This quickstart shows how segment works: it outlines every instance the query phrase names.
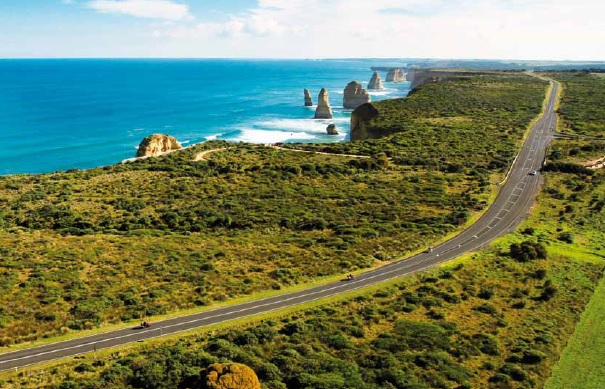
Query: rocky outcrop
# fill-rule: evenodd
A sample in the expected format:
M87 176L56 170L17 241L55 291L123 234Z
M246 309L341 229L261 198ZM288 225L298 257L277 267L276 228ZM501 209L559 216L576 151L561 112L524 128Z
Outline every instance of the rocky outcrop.
M328 135L337 135L339 134L337 128L335 124L329 124L326 129Z
M201 372L203 378L206 378L202 380L202 389L261 389L261 385L255 372L249 367L243 364L231 363L222 364L220 363L216 363L209 366Z
M318 102L315 114L315 119L329 119L333 118L332 110L329 101L328 91L324 88L322 88L318 96Z
M153 134L143 139L138 148L136 155L136 157L156 156L164 153L181 149L182 147L178 141L173 137L168 135L158 134Z
M312 98L311 98L309 90L305 89L304 90L304 105L307 106L313 106Z
M343 107L346 109L354 109L363 104L371 101L371 97L365 88L364 90L360 83L356 81L352 81L345 87L343 95Z
M372 103L367 103L360 106L354 110L351 116L351 128L350 137L351 141L358 140L375 139L381 137L381 134L376 134L368 130L368 125L371 120L379 116L379 112Z
M381 77L377 71L374 71L374 73L369 83L368 84L367 89L372 90L377 90L384 89L384 88Z
M386 82L393 82L397 83L401 82L405 82L406 80L405 74L403 73L403 69L399 68L395 68L389 70L386 77Z

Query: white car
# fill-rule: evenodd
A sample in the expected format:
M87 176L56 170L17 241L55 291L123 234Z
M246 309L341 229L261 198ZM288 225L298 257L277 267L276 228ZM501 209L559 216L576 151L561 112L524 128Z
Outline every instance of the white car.
M531 171L530 171L529 175L533 176L537 175L537 171L533 170Z

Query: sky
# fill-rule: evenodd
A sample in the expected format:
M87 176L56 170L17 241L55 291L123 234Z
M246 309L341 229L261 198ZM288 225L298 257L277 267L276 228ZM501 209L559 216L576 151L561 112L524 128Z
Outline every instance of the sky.
M0 58L120 58L124 57L219 58L430 58L556 60L605 60L605 2L601 0L0 0Z

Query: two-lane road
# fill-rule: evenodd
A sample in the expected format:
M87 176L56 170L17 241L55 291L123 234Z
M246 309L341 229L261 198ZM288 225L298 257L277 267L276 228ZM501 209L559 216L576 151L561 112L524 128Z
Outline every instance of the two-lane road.
M497 237L514 230L527 214L538 193L541 181L540 174L530 176L530 172L539 170L543 163L547 147L553 135L556 123L554 107L558 84L554 83L545 114L532 128L529 135L511 168L506 182L502 185L498 197L482 217L460 234L436 247L429 253L422 253L365 273L357 277L352 281L332 283L300 291L226 307L155 323L150 328L142 329L128 328L86 337L0 354L0 371L12 370L31 365L161 336L189 330L304 303L355 290L420 271L457 257L462 254L484 246Z

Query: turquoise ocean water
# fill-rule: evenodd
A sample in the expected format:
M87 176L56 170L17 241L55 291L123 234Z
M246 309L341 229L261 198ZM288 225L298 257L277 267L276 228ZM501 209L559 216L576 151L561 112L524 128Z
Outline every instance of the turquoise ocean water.
M348 82L358 79L365 87L372 74L370 66L402 66L400 62L366 59L356 60L0 60L0 139L4 140L0 152L0 174L29 173L43 173L76 168L80 169L113 164L134 156L139 142L151 133L165 133L174 136L185 146L213 139L259 143L290 142L326 142L345 141L348 136L350 112L342 108L342 92ZM334 120L313 120L314 108L303 107L303 88L310 89L315 104L321 87L328 89L334 113ZM409 90L409 83L395 84L385 83L386 90L371 92L373 101L406 96ZM325 128L331 122L339 127L340 136L327 136Z

